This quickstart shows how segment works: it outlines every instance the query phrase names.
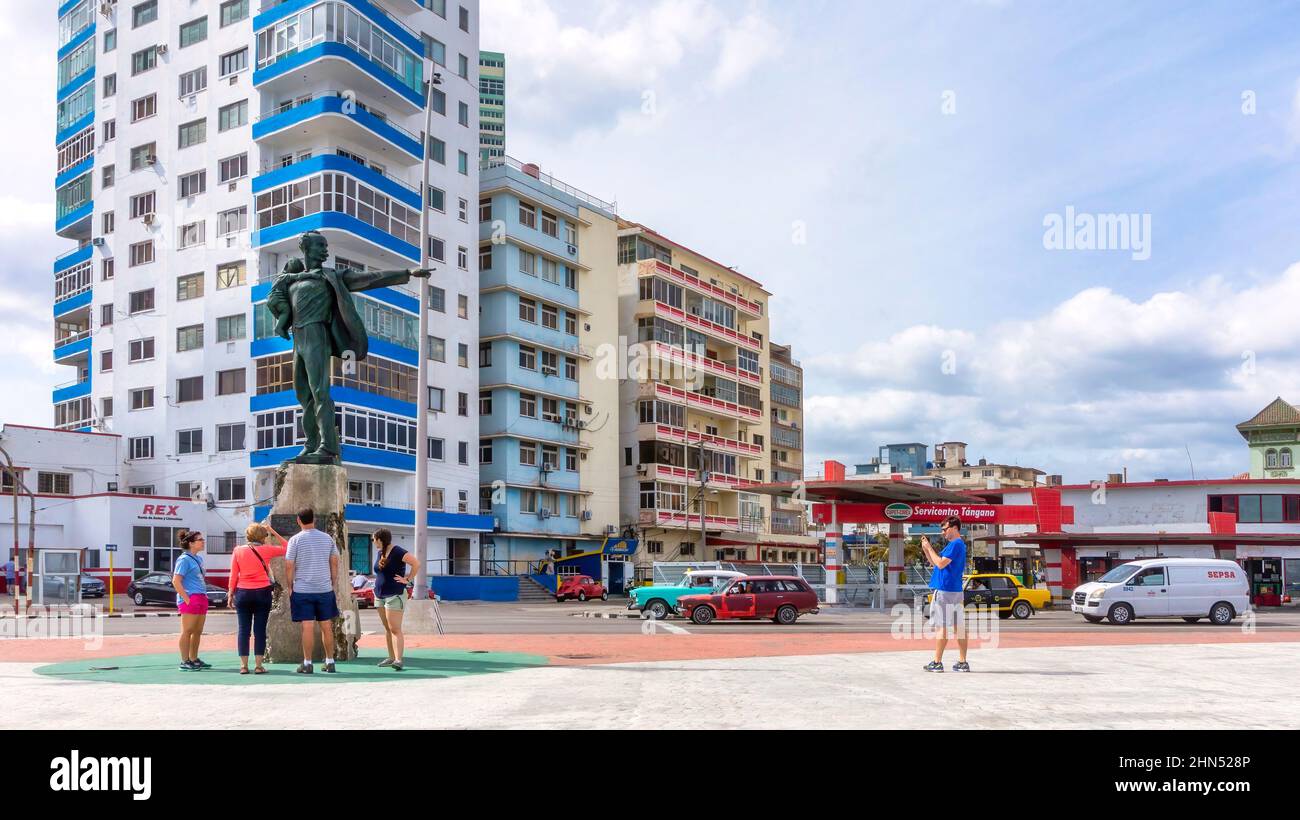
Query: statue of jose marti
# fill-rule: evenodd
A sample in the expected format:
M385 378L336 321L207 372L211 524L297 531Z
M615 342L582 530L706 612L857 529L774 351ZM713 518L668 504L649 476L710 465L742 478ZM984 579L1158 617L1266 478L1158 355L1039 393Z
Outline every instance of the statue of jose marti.
M301 237L299 246L304 258L291 260L274 282L266 303L275 321L276 334L293 341L294 390L303 411L303 425L306 441L305 450L292 462L310 464L338 464L340 460L339 439L330 389L333 357L359 361L367 358L368 340L364 323L353 301L351 293L407 283L412 278L427 279L433 271L426 269L364 272L323 266L328 254L328 242L322 234L312 230Z

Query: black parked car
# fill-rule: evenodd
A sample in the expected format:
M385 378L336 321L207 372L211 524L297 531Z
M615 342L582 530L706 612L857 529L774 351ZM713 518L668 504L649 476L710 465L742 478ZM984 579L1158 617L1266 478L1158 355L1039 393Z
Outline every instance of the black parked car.
M176 591L172 584L171 574L154 573L132 581L127 588L127 593L137 606L152 604L163 604L174 607L176 600ZM211 608L225 607L227 590L210 583L206 587Z
M90 598L105 597L107 592L106 584L102 581L89 575L81 574L79 583L81 599ZM42 580L44 593L49 599L62 600L68 598L67 586L68 580L63 576L49 576Z

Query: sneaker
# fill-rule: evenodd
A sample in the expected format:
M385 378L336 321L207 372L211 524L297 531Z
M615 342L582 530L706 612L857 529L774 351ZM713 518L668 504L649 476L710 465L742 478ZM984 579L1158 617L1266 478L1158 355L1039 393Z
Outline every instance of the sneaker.
M394 670L399 672L403 670L403 663L394 661L391 666Z
M329 661L325 663L323 671L326 673L336 673L337 671L335 663L333 661Z
M924 671L933 672L944 672L944 667L942 662L932 661L924 667Z
M297 673L304 674L313 674L313 668L312 664L300 663L296 670Z
M971 672L968 662L963 661L959 661L952 666L952 671L957 672Z
M190 661L183 661L177 668L181 671L198 671L202 668Z
M395 662L393 658L387 658L376 665L379 667L386 667L393 666Z
M203 669L207 669L212 668L212 665L204 661L200 658L196 658L193 662L199 668Z

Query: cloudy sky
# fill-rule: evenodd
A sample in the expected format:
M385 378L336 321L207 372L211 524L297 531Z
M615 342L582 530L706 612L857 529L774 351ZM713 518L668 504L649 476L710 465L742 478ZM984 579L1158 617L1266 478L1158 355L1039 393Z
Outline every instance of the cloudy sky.
M1300 49L1294 47L1300 9L1289 3L959 2L868 3L850 0L483 0L482 46L508 53L508 152L600 197L618 201L621 213L761 280L772 293L773 337L793 345L806 370L809 463L831 456L853 464L893 441L966 440L972 457L1029 464L1082 481L1126 468L1133 478L1223 476L1247 469L1246 449L1233 427L1279 395L1300 402L1300 201ZM54 19L43 0L13 0L0 23L0 63L12 112L22 112L22 127L0 130L9 164L0 197L0 313L11 355L0 390L0 420L50 423L49 388L69 374L50 363L50 260L66 246L52 234ZM1045 223L1068 212L1080 217L1134 214L1139 230L1122 249L1098 250L1045 248Z

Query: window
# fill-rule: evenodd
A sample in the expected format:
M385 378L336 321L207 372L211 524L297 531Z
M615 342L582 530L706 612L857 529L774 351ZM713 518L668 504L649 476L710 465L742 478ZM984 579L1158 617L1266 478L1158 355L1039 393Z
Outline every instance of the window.
M134 53L132 56L132 76L135 76L155 68L157 64L157 46L151 46L147 48Z
M243 20L249 16L249 0L232 0L224 3L219 7L220 15L220 26L224 27Z
M184 48L206 40L208 35L208 19L206 16L180 25L179 30L179 48Z
M114 233L115 228L115 211L106 211L102 216L102 228L101 233L106 235Z
M179 88L178 93L181 98L193 95L206 89L207 85L207 67L203 66L179 76Z
M468 154L463 151L458 151L458 172L463 175L468 175L469 169Z
M531 300L521 298L519 301L519 318L523 321L536 324L536 303Z
M480 368L490 368L492 365L492 345L488 342L480 343L479 354L479 364Z
M493 464L493 445L492 440L488 439L480 441L479 460L480 464ZM479 505L485 508L482 500Z
M445 290L439 287L430 285L429 288L429 309L439 312L445 312Z
M107 143L115 139L116 135L116 119L107 119L103 125L103 142Z
M105 31L104 40L104 45L103 49L105 53L107 53L115 50L117 46L117 33L116 29Z
M117 84L116 73L107 75L103 79L103 98L109 98L115 96L117 88Z
M467 104L463 101L458 103L458 121L460 125L468 127L469 121L469 109Z
M130 170L135 171L153 165L156 160L156 143L148 143L131 149Z
M246 393L246 369L241 368L217 372L217 396Z
M115 273L115 260L111 258L101 260L101 279L104 281L108 281L114 279Z
M479 410L481 416L492 415L492 395L491 391L481 391L479 399L480 399Z
M155 306L154 289L147 289L133 292L129 294L129 313L134 314L153 310Z
M460 441L458 444L458 463L462 465L468 465L468 442L464 441Z
M469 368L468 359L468 345L463 343L458 343L458 365L465 368Z
M223 211L218 213L218 236L224 236L246 230L248 210L246 206L241 206L240 208Z
M445 392L443 388L433 387L428 387L428 403L430 411L439 412L443 412L445 408Z
M100 368L101 372L111 372L113 368L113 350L107 350L100 353Z
M242 261L217 266L217 289L220 290L244 285L246 276L246 264Z
M71 473L37 471L37 493L44 494L71 495Z
M428 510L442 511L444 508L444 490L441 488L427 488Z
M445 362L446 350L446 343L444 339L438 337L430 336L428 339L428 358L434 361Z
M558 222L557 217L553 214L543 211L542 214L542 231L545 235L558 238Z
M193 273L195 274L184 275L177 278L177 301L185 301L202 297L204 288L204 275L201 273Z
M243 100L223 107L219 109L219 132L223 132L246 125L248 121L248 100Z
M224 183L247 176L247 153L242 153L219 161L219 182Z
M204 325L200 324L186 326L177 328L177 352L184 352L203 348Z
M115 182L115 165L109 164L102 169L102 174L101 187L106 189L113 186Z
M458 64L457 73L461 78L468 79L468 69L469 61L465 54L458 54Z
M109 303L101 305L100 320L101 326L108 326L113 324L114 312L112 303Z
M217 318L217 336L216 340L218 343L244 339L246 335L246 314L238 314Z
M185 455L203 453L203 433L202 429L192 429L190 430L181 430L177 432L177 455Z
M445 192L441 189L437 188L433 186L429 186L428 191L429 203L428 207L439 212L445 213Z
M245 47L233 52L221 56L219 62L219 77L225 78L247 69L248 65L248 49Z
M238 478L218 478L217 483L218 487L217 500L221 502L243 501L246 497L246 478L240 477Z
M543 304L541 310L542 326L551 329L558 329L558 312L555 306Z
M177 181L178 195L178 199L184 199L202 194L206 191L206 170L203 170L180 176Z
M183 402L202 401L204 393L202 376L196 376L183 378L177 380L177 403Z
M427 443L427 458L434 461L444 461L444 447L445 443L443 439L430 437Z
M519 447L519 463L524 466L536 466L537 462L537 453L536 446L533 442L521 441Z
M519 222L525 227L536 229L536 211L534 207L525 203L521 203L519 207Z
M519 412L520 416L530 418L536 418L537 414L537 400L535 394L524 393L520 393L519 398Z
M431 236L428 239L428 256L438 261L445 261L445 241L437 237Z
M157 112L157 94L151 94L146 96L132 101L131 106L131 122L135 122L155 116Z
M479 222L492 222L492 201L490 198L480 200L479 209Z
M536 276L537 270L536 255L530 252L519 250L520 268L520 272L529 275Z
M178 229L178 249L185 249L203 244L205 240L205 222L201 221L180 226Z
M537 370L536 359L536 349L525 346L520 346L519 351L519 367L523 369L532 370Z
M178 145L180 149L188 148L206 141L206 118L179 125L178 134Z
M559 424L562 420L559 410L559 403L557 399L547 397L543 397L542 402L542 412L541 416L542 420Z
M445 142L435 137L429 137L429 143L430 159L435 162L446 165L446 146Z
M153 439L151 436L129 438L128 447L129 458L134 460L143 459L152 459L154 454Z
M459 9L459 26L462 31L469 32L469 11L462 5Z
M457 265L460 270L468 270L468 247L460 246L457 253Z
M468 217L469 201L463 198L458 198L458 219L463 222L468 223Z
M105 418L111 418L113 415L113 401L112 397L107 397L101 400L101 415Z
M131 197L129 201L130 211L130 217L133 219L140 218L148 214L154 214L156 211L156 197L155 192L152 191L140 194Z
M147 409L151 409L154 405L154 391L152 387L147 388L139 388L130 390L128 395L129 399L129 406L131 411Z
M458 318L464 319L468 319L468 296L464 294L458 294Z
M230 452L241 451L245 449L245 437L246 425L242 423L217 425L218 452Z
M491 271L492 267L492 261L493 255L491 245L481 246L479 257L479 273Z
M137 28L151 22L157 20L157 0L148 0L135 6L132 11L132 24L133 28Z

